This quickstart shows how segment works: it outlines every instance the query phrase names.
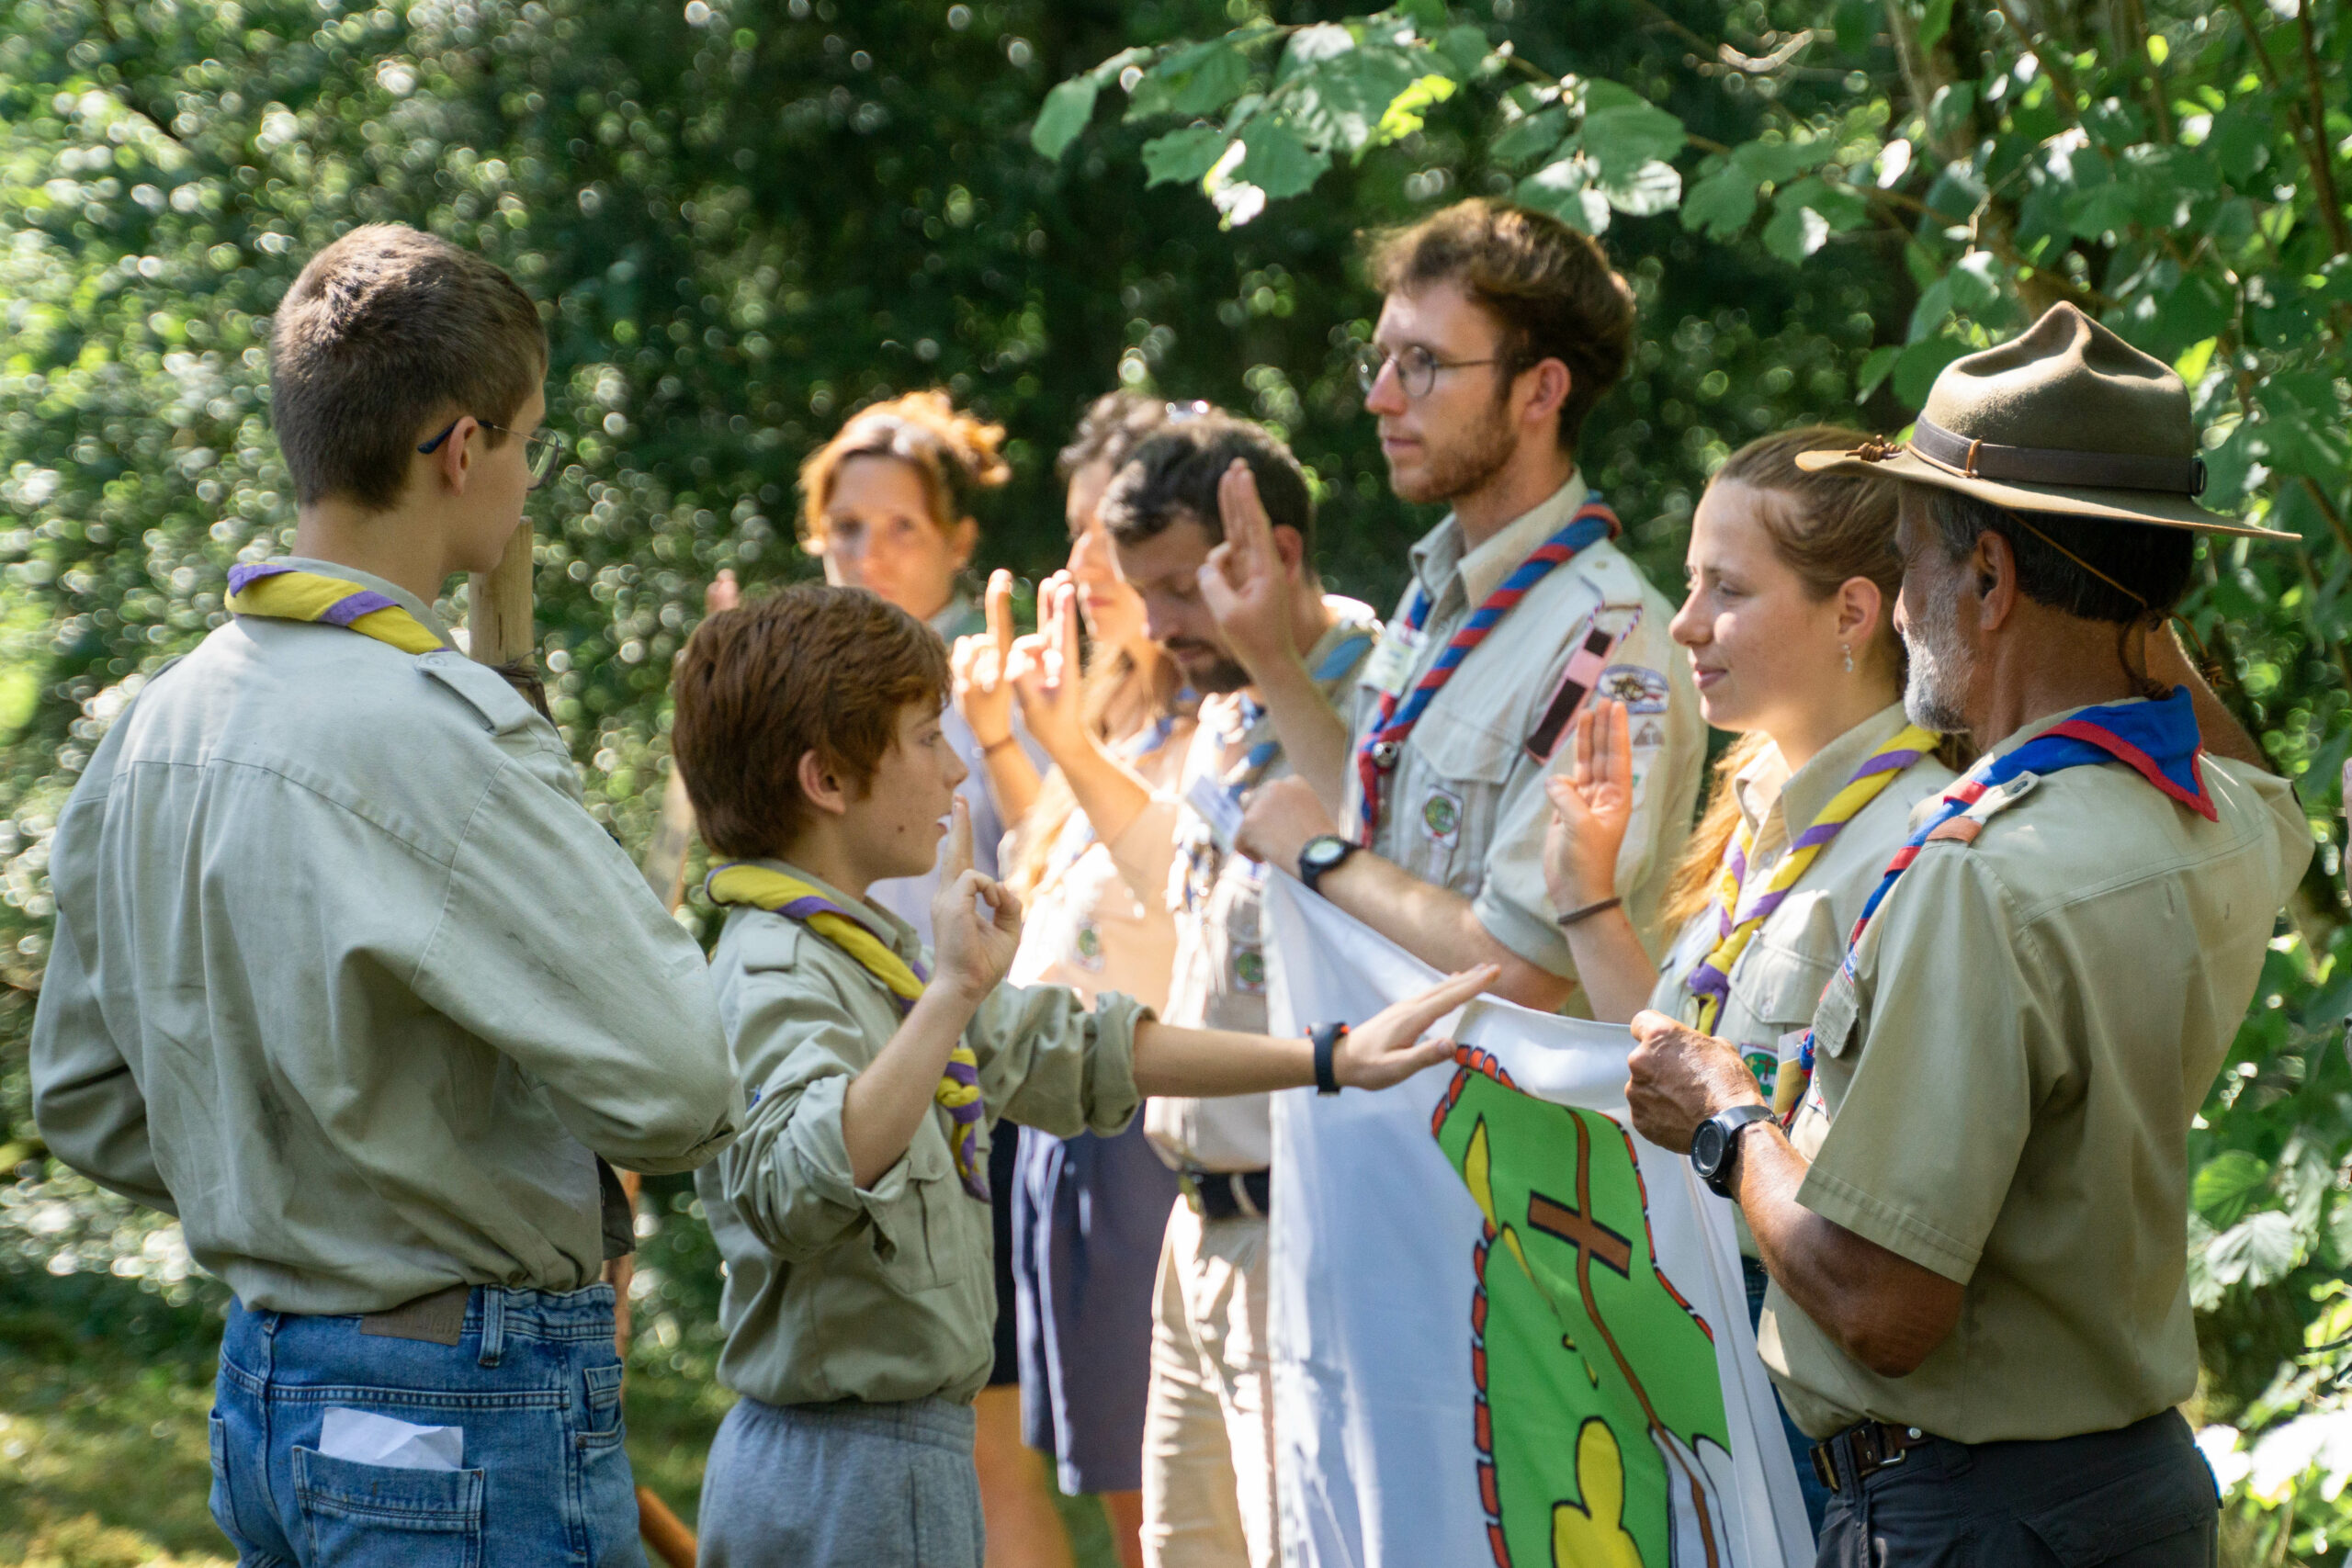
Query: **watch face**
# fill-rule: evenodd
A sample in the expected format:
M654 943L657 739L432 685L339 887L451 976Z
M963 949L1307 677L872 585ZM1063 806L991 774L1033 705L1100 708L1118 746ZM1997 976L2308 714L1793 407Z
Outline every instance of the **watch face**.
M1327 867L1336 863L1339 858L1345 853L1348 847L1344 841L1326 835L1316 840L1307 846L1306 855L1306 861L1319 867Z
M1720 1167L1725 1148L1726 1134L1719 1122L1712 1119L1700 1124L1694 1137L1691 1155L1694 1165L1702 1176L1713 1175Z

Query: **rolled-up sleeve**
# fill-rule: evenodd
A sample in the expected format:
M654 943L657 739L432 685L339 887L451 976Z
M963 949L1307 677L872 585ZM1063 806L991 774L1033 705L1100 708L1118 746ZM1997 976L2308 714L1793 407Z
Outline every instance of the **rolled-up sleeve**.
M989 1114L1065 1137L1090 1131L1107 1137L1125 1130L1141 1102L1132 1068L1136 1025L1153 1016L1150 1010L1127 996L1107 992L1091 1008L1066 987L999 986L982 1004L967 1032L979 1064L981 1089Z
M690 1170L710 1159L736 1132L744 1111L702 953L655 898L624 852L564 791L514 760L492 779L448 868L441 915L417 960L413 985L419 998L514 1060L542 1085L555 1112L573 1136L615 1165L654 1175Z
M888 1262L901 1247L922 1247L922 1212L911 1166L924 1145L920 1139L867 1188L855 1183L842 1128L846 1089L873 1052L855 1019L822 977L797 969L747 970L735 981L735 1055L753 1100L741 1134L718 1159L717 1170L725 1198L763 1244L788 1262L803 1261L839 1245L863 1228L871 1227L876 1254Z

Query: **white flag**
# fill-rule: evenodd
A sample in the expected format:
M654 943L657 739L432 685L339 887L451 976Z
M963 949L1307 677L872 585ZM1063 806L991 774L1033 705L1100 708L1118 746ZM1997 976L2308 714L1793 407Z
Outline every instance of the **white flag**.
M1486 1568L1491 1564L1679 1568L1790 1568L1813 1562L1812 1540L1772 1393L1756 1352L1729 1203L1706 1191L1684 1158L1632 1135L1623 1096L1630 1032L1481 998L1449 1023L1463 1056L1381 1094L1275 1096L1270 1297L1283 1562L1307 1568ZM1429 967L1282 874L1269 874L1265 896L1272 1032L1361 1019L1438 977Z

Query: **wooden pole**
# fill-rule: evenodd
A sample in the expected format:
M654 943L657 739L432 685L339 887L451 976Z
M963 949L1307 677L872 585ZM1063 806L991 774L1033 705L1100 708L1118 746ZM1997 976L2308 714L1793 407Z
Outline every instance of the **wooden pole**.
M472 573L469 579L468 649L470 658L496 669L527 691L537 684L537 648L533 609L533 530L527 520L517 525L498 564L488 573ZM696 1538L650 1488L637 1486L641 1539L672 1568L695 1568ZM605 1278L616 1283L616 1348L625 1357L628 1339L628 1285L631 1274L628 1257L608 1263ZM684 833L691 833L691 809L689 806L671 881L682 881ZM620 1175L633 1208L639 1181L635 1172ZM655 849L664 849L668 833L656 833ZM671 908L676 907L676 892L664 894ZM673 773L673 791L682 794L683 786ZM664 799L664 829L668 829L669 802Z

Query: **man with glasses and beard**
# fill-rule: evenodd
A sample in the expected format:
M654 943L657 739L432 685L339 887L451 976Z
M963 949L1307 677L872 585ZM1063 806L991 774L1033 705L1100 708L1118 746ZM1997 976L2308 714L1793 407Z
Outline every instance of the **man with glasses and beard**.
M1224 580L1210 559L1228 539L1258 592L1276 597L1285 657L1337 729L1335 704L1358 676L1378 628L1368 605L1323 593L1313 561L1313 503L1296 459L1261 427L1216 412L1185 416L1136 447L1099 503L1125 579L1143 595L1148 632L1203 700L1175 800L1157 796L1109 846L1129 885L1143 886L1158 868L1142 863L1148 846L1174 847L1165 875L1178 931L1165 1019L1169 1023L1264 1032L1267 1017L1259 908L1265 867L1232 852L1242 795L1295 765L1246 668L1233 656L1203 597L1203 580ZM1185 1195L1172 1208L1158 1280L1142 1477L1145 1560L1158 1568L1271 1568L1277 1556L1265 1286L1271 1130L1266 1095L1209 1100L1153 1097L1144 1112L1148 1136L1182 1176Z
M1632 292L1593 240L1539 212L1470 199L1377 243L1370 263L1385 305L1359 371L1396 495L1412 503L1449 502L1450 513L1411 548L1412 579L1356 689L1351 731L1292 695L1304 686L1259 598L1217 594L1222 632L1267 697L1284 740L1300 757L1299 776L1256 792L1239 834L1244 852L1298 874L1306 886L1431 965L1499 963L1498 995L1549 1011L1569 1003L1577 982L1562 925L1623 902L1646 941L1657 937L1661 897L1689 826L1704 759L1704 732L1688 668L1668 634L1673 609L1613 543L1620 525L1577 464L1577 446L1587 415L1623 372L1635 324ZM1629 706L1635 802L1611 897L1587 909L1554 910L1543 883L1541 852L1551 813L1544 780L1573 764L1571 716L1597 691Z
M2196 1389L2199 1361L2186 1283L2187 1134L2257 986L2278 911L2312 853L2302 808L2194 672L2163 624L2188 584L2198 533L2262 536L2196 506L2204 476L2188 391L2177 375L2066 304L2013 342L1956 361L1939 376L1909 442L1799 458L1900 479L1905 574L1896 617L1910 649L1906 709L1918 725L1973 737L1984 759L1921 812L1857 926L1770 1111L1734 1048L1651 1012L1637 1016L1629 1099L1635 1126L1655 1143L1690 1148L1704 1177L1740 1203L1772 1279L1758 1335L1763 1356L1833 1497L1819 1545L1822 1564L2086 1562L2169 1568L2215 1561L2214 1483L2175 1406Z

